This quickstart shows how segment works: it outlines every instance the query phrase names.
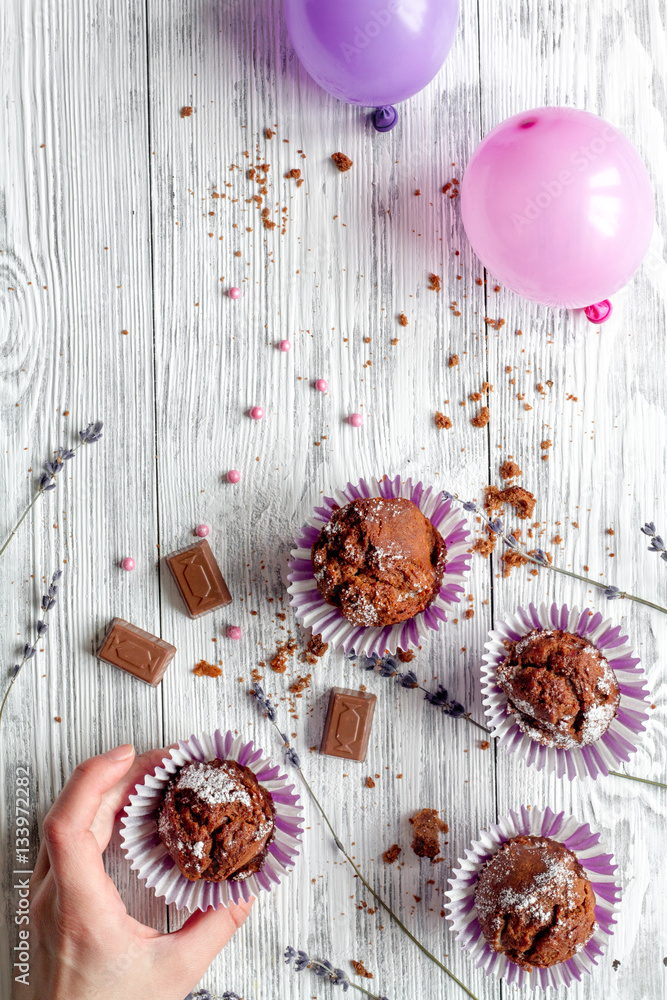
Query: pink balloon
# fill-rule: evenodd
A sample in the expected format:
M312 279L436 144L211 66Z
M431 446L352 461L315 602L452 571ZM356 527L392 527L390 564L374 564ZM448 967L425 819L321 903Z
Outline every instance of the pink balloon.
M539 108L510 118L491 131L474 152L463 178L461 189L462 220L473 248L492 275L518 294L545 305L570 308L589 307L622 288L636 272L648 249L653 226L653 194L648 172L635 148L617 129L594 114L570 108Z

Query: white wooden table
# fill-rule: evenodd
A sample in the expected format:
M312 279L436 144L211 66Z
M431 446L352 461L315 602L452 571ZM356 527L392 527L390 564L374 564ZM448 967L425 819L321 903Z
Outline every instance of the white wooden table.
M271 656L293 622L285 596L285 567L291 539L322 492L364 475L398 472L476 498L509 454L519 461L545 531L541 541L561 563L665 603L667 566L648 551L638 527L649 519L666 533L665 219L667 49L664 0L521 3L464 2L456 44L439 78L403 108L397 130L378 136L360 111L335 101L310 82L289 47L276 0L149 0L7 0L0 14L2 164L0 168L0 526L5 534L31 497L40 464L90 420L105 420L103 442L80 451L54 492L43 498L0 563L3 672L29 634L45 576L64 568L62 593L44 649L14 686L2 731L3 997L8 995L15 898L8 881L15 767L32 766L31 797L40 820L78 760L128 740L141 750L226 725L280 754L271 729L248 698L251 670ZM484 1000L512 992L474 969L439 915L450 867L480 828L524 802L566 809L599 829L619 862L623 893L622 920L594 977L570 990L572 998L654 1000L665 995L667 792L616 778L573 784L527 768L500 750L481 751L476 729L438 714L419 695L361 671L332 651L317 666L293 727L306 770L359 864L420 938ZM458 202L442 196L442 184L461 174L480 137L506 116L533 106L562 103L595 111L621 128L642 154L655 184L657 228L651 254L601 330L577 315L538 308L493 285L472 255L461 227ZM365 898L309 803L304 853L289 882L260 900L246 926L214 963L203 985L263 1000L328 997L333 988L282 964L288 942L343 967L360 958L391 999L462 996L385 918L358 908ZM622 623L643 656L657 709L630 773L666 780L665 618L625 602L609 604L582 584L519 569L503 580L498 561L474 557L468 586L476 616L445 627L413 662L421 680L437 679L482 720L477 669L492 620L531 598L592 604ZM186 543L198 522L205 522L235 600L232 613L191 622L157 557ZM307 750L319 742L328 689L362 682L377 692L378 706L367 764L355 767ZM176 644L179 653L157 691L96 661L92 650L113 615L128 619ZM131 913L164 930L180 921L137 882L114 843L107 862ZM409 817L421 806L437 807L450 826L445 864L434 866L411 855ZM261 227L245 152L271 163L267 204L287 207L286 233ZM487 380L493 384L488 428L475 429L460 402ZM266 691L279 700L302 666L295 661L283 677L264 670ZM194 677L192 667L202 658L224 663L219 680ZM351 172L339 175L328 158L340 149L355 161ZM403 865L383 866L381 854L398 841ZM435 429L435 410L452 415L452 430ZM230 621L244 628L237 645L223 637ZM428 272L442 275L441 294L427 290ZM137 559L133 574L117 568L126 553ZM357 409L366 417L360 430L344 422ZM246 416L253 403L266 409L260 423ZM241 470L240 485L224 482L229 468ZM330 383L326 396L311 388L318 376ZM541 459L540 441L552 439L548 462ZM364 788L365 775L379 773L376 790ZM284 336L293 342L289 355L275 348ZM237 303L225 294L232 284L243 290ZM296 166L306 182L283 179ZM483 318L505 318L497 332Z

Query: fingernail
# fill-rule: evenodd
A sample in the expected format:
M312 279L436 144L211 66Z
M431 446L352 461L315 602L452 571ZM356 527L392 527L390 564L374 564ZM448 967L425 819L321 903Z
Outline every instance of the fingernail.
M123 744L107 751L102 755L111 761L121 761L130 757L134 752L134 748L132 744Z

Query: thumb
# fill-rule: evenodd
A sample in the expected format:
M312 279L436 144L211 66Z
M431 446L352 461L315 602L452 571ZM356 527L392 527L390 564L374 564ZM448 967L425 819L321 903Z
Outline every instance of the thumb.
M198 983L214 959L245 921L254 902L254 897L248 901L215 910L199 911L190 916L180 930L158 938L158 945L163 951L163 960L171 966L174 977L180 979L187 977L186 985L191 981L193 986Z
M78 872L88 876L103 872L100 847L91 830L102 802L103 796L129 769L134 758L134 748L130 745L123 745L80 763L69 779L44 820L43 830L49 861L56 877L62 884L77 883L79 879L72 877Z

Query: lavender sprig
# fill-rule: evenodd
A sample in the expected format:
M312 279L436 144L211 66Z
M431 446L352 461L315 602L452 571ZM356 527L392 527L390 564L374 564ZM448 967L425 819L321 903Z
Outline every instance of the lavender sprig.
M62 576L62 570L54 573L46 593L42 596L41 605L43 616L37 623L35 643L26 642L23 648L21 661L14 666L7 689L0 707L0 726L7 699L17 677L24 665L36 655L37 651L36 643L38 639L45 636L49 627L46 617L55 605L59 586L58 582Z
M4 553L12 539L38 499L45 493L55 489L57 478L65 463L73 458L77 450L84 444L90 444L98 442L102 435L103 424L95 421L79 432L79 441L71 448L61 447L57 449L52 460L45 462L44 470L39 479L37 491L0 549L0 557Z
M662 560L667 561L667 549L661 536L656 533L656 528L654 522L650 522L643 525L640 529L644 534L652 539L647 551L659 553Z
M197 990L188 994L185 1000L242 1000L242 998L232 991L225 991L222 995L222 997L214 996L208 989L204 989L200 990Z
M327 980L334 986L341 986L344 993L351 987L363 993L374 1000L388 1000L387 996L379 996L361 985L350 980L344 970L334 967L331 962L324 960L310 959L306 952L299 950L295 950L292 946L288 946L284 955L286 964L294 963L294 968L297 973L309 968L316 976Z
M327 814L315 794L302 769L298 755L290 745L285 733L278 726L276 709L259 683L255 683L252 690L255 700L274 727L282 740L286 761L297 770L307 792L313 803L322 817L333 838L335 844L352 868L356 876L380 906L404 933L421 951L429 959L435 964L449 977L473 1000L477 1000L474 994L416 938L380 895L374 890L340 840ZM297 952L297 957L302 956L299 971L307 967L308 957L305 953ZM359 989L364 989L355 984L350 984ZM306 965L301 964L305 959Z
M429 690L419 683L417 676L413 671L401 672L397 659L392 654L381 657L358 656L353 651L346 655L349 660L359 662L364 671L373 671L385 678L393 678L399 686L409 689L417 689L423 692L425 700L443 713L455 719L462 718L486 733L490 733L487 727L473 719L462 704L456 700L449 697L449 693L443 685L439 684L435 690Z
M549 561L541 548L530 552L505 530L503 523L500 518L490 519L482 507L473 501L462 501L457 495L443 491L443 498L460 504L464 510L477 514L491 531L499 537L505 545L518 551L529 562L557 573L581 581L602 591L607 600L626 599L644 605L667 615L667 608L645 599L631 594L616 587L594 579L588 576L565 569ZM645 525L645 528L654 528L654 524ZM652 551L662 551L662 549L653 547ZM660 536L656 536L658 542L662 543Z

